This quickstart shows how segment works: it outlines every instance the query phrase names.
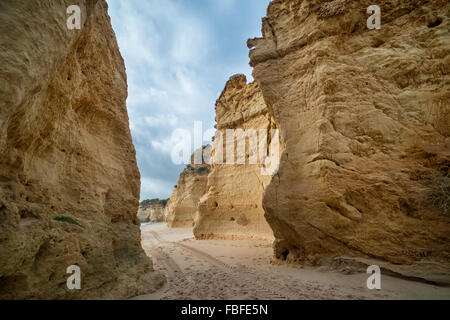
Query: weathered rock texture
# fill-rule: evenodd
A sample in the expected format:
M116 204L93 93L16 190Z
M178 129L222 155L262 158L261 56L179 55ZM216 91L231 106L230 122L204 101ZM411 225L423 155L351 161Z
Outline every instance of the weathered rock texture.
M163 222L164 220L165 203L162 201L157 201L157 202L147 205L141 205L139 208L138 213L138 217L141 222Z
M450 157L449 133L450 68L449 1L426 1L414 0L377 2L382 12L382 26L380 30L368 30L366 9L373 1L276 0L271 2L262 29L264 37L249 40L251 63L269 109L279 126L285 145L278 174L272 180L265 193L263 202L267 217L276 237L275 252L277 257L315 262L322 257L349 253L384 260L395 264L438 263L448 267L450 262L450 218L424 200L434 180L448 173Z
M194 224L194 216L198 208L199 201L206 191L208 174L210 171L210 166L207 164L198 164L200 165L190 164L182 172L175 188L167 204L164 215L168 228L192 227Z
M152 264L141 248L139 223L136 217L140 185L140 175L136 164L135 153L130 134L126 106L127 89L125 69L107 13L107 3L103 0L77 0L82 10L82 30L70 30L66 27L67 9L72 1L2 0L0 4L0 281L0 298L51 299L125 298L151 291L165 280L153 270ZM66 269L73 264L81 267L81 290L68 291Z
M256 83L247 84L245 75L237 75L230 78L216 104L216 113L217 129L223 135L223 164L218 164L215 154L220 142L219 138L214 140L213 149L212 171L208 178L207 193L201 200L196 218L194 232L196 238L203 239L207 238L248 239L254 238L267 239L273 239L273 234L264 216L264 211L262 207L262 197L265 188L271 180L271 175L261 175L261 164L250 164L249 159L250 152L258 154L258 148L256 144L251 145L248 138L245 153L246 160L244 164L226 164L226 129L241 129L246 132L250 130L255 130L259 137L259 130L263 129L267 132L271 132L276 126L266 107L260 90ZM236 139L235 158L237 161L237 145L246 137Z

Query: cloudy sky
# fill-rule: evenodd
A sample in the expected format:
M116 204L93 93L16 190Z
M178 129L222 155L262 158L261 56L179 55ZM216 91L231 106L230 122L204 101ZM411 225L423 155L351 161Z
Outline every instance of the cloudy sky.
M114 30L127 68L129 97L127 103L133 140L136 148L138 163L142 177L141 200L152 198L168 198L172 192L184 165L175 165L171 159L172 146L176 143L173 134L176 129L188 130L193 134L195 121L202 121L204 131L213 128L215 123L214 105L229 77L237 73L245 73L249 81L252 81L251 72L246 44L247 39L261 35L261 18L265 15L269 0L107 0ZM204 141L205 145L211 141Z

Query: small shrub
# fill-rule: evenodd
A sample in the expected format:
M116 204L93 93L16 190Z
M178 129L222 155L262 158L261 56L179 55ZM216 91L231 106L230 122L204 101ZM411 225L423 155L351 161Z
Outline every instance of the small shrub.
M70 217L64 216L58 216L59 217L55 217L53 220L61 222L64 222L81 227L83 228L83 226L74 219Z
M202 173L207 172L209 175L210 171L209 167L203 166L204 167L199 167L195 169L195 173L198 174L204 174Z
M157 198L155 199L145 200L140 203L140 207L144 209L145 209L153 205L161 204L165 207L167 203L168 199L162 200L161 200Z

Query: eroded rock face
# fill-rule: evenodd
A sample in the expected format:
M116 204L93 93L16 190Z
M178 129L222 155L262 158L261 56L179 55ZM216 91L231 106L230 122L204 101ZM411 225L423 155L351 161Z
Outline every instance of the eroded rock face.
M164 215L168 227L171 228L192 227L194 224L194 219L201 197L205 194L206 190L208 175L210 171L210 166L207 164L198 164L200 165L191 164L182 172L175 188L167 204ZM193 158L191 162L193 163Z
M138 217L141 222L163 222L164 220L164 216L165 204L161 202L159 203L152 204L148 206L140 206L139 210L138 211Z
M271 133L276 126L266 107L260 90L256 83L247 84L245 75L234 75L227 83L224 90L216 104L216 113L217 129L223 136L222 140L215 138L213 146L212 171L208 177L207 193L201 200L195 223L194 233L197 239L213 238L236 239L249 239L253 238L266 239L273 239L273 234L265 219L262 204L262 197L265 188L271 180L271 175L261 175L261 163L259 155L257 164L250 164L249 154L258 154L257 143L250 144L249 138L244 135L236 139L235 156L235 164L226 163L227 153L226 147L227 131L241 129L245 132L255 131L259 138L259 130L263 130L271 137ZM245 160L244 164L238 164L237 145L246 139L248 140L245 149ZM223 142L223 156L220 164L216 155L219 145Z
M68 30L66 9L71 3L66 1L4 0L0 2L0 266L0 298L47 299L126 298L152 291L165 280L153 270L152 264L141 248L139 222L136 217L140 187L140 178L129 128L126 106L127 88L125 69L110 22L105 0L85 0L77 1L81 9L82 30ZM68 291L66 269L73 264L81 267L81 290Z
M450 218L425 200L433 181L449 173L450 157L449 130L450 66L449 1L378 1L382 14L381 30L368 30L366 9L373 1L350 1L274 0L270 5L262 26L263 38L249 40L251 63L269 109L279 126L285 145L278 174L273 178L265 193L263 202L267 218L276 236L275 253L280 258L307 260L315 264L321 257L348 254L381 259L395 264L436 263L449 267L450 259Z

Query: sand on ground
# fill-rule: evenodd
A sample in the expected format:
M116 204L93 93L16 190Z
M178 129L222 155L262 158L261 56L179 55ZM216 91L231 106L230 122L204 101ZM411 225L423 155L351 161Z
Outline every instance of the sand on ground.
M148 256L152 257L155 269L162 271L167 276L167 284L155 293L134 298L140 300L269 300L344 299L450 299L450 288L382 275L381 282L381 290L368 290L366 281L370 275L366 273L360 273L348 275L315 267L298 268L287 265L272 264L272 243L267 241L195 240L191 228L168 229L163 222L142 227L142 245Z

